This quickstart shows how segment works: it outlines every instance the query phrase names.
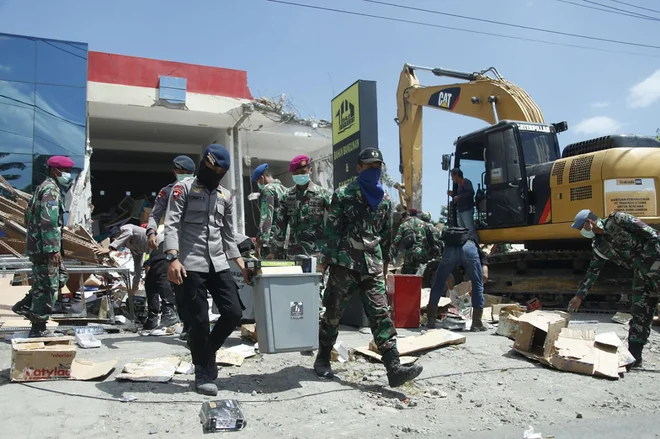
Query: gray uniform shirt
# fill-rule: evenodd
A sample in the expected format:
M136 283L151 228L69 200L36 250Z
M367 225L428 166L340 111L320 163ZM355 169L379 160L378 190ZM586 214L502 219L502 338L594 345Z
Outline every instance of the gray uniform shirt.
M147 231L152 230L157 231L161 218L163 217L168 207L168 203L172 188L175 183L171 183L160 190L154 202L154 206L149 216L148 220Z
M172 190L167 211L165 215L164 246L164 252L174 250L178 251L180 263L189 271L206 273L210 272L211 264L216 272L229 269L228 259L235 259L240 257L234 235L232 214L233 204L230 192L221 186L211 192L194 178L190 178L175 184Z
M134 268L133 289L137 291L142 272L144 253L150 253L151 251L145 229L139 226L129 224L121 226L119 236L110 244L110 248L114 250L124 247L130 250L133 258ZM162 233L157 236L157 241L160 245L164 237Z

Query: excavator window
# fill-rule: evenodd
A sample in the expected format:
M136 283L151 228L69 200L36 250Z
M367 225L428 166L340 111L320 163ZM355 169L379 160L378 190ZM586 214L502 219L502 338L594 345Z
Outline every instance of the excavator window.
M552 133L521 131L520 135L525 163L526 166L530 166L554 161L559 158L559 148L557 142L556 135Z

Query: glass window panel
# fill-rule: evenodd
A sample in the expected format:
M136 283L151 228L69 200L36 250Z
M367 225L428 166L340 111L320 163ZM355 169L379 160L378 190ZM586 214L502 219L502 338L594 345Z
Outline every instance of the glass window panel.
M13 186L17 189L27 192L32 192L33 160L32 154L22 154L0 153L0 174Z
M87 83L87 62L88 52L86 44L74 43L46 40L37 40L36 75L36 82L45 84L64 85L86 87Z
M0 149L5 152L31 154L33 147L34 119L34 105L35 85L31 83L4 81L0 81Z
M36 44L34 39L22 37L0 34L0 79L5 80L9 80L31 82L35 82L36 58Z
M86 89L75 87L68 87L37 84L36 91L35 129L34 134L35 141L34 152L39 154L54 155L84 155L86 136Z
M62 155L60 154L35 154L33 157L33 184L35 188L43 182L49 174L47 162L53 155ZM74 161L74 166L71 171L74 180L82 170L84 166L84 156L73 156L67 155L70 159Z

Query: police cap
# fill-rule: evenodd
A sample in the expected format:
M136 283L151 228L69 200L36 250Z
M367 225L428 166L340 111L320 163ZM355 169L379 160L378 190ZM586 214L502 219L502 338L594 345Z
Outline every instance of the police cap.
M364 148L360 153L358 159L359 162L367 164L372 163L378 162L383 163L383 158L382 154L380 150L375 148Z
M178 155L173 161L173 165L176 170L182 170L187 171L191 173L195 173L195 164L193 160L189 157L184 155Z
M256 168L252 174L251 178L251 182L253 183L259 179L261 177L265 170L269 169L269 165L266 163L260 165Z
M203 159L209 162L212 166L220 168L227 172L230 169L231 161L230 155L228 150L222 145L218 144L211 144L206 147L203 157Z

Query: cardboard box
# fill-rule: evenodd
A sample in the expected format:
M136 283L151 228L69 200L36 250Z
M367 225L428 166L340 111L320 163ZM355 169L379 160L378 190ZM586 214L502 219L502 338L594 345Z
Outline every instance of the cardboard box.
M514 342L514 350L530 358L538 360L547 363L553 352L554 344L558 337L562 329L567 327L570 316L568 313L557 311L550 312L546 311L536 311L519 316L518 321L519 329Z
M519 331L519 317L525 314L525 309L516 305L511 305L499 310L498 323L496 334L515 340L516 337ZM493 312L493 316L495 319L495 312Z
M88 361L76 359L76 348L73 337L48 337L44 338L25 338L12 340L12 361L10 373L11 382L55 380L90 380L106 376L111 372L117 362L114 360L96 364Z

